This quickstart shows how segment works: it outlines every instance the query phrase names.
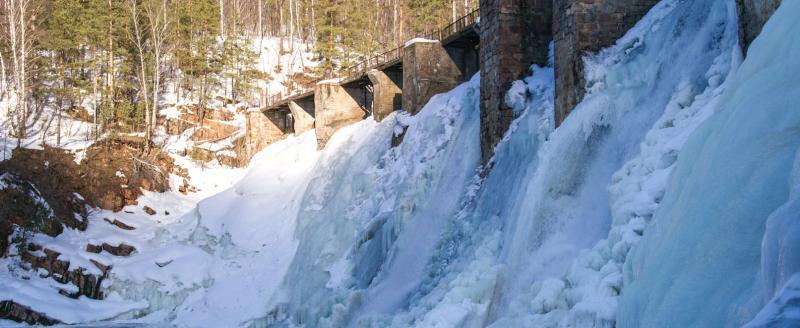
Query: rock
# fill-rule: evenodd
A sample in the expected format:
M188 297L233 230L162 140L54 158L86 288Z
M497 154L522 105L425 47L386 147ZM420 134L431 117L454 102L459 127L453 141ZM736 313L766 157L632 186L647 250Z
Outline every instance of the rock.
M96 267L102 271L103 275L105 275L110 271L111 267L110 265L105 265L93 259L91 259L90 262L92 262Z
M143 208L144 212L151 216L156 214L157 212L151 208L147 206L144 206Z
M30 270L44 269L53 280L63 284L72 283L78 287L78 291L77 295L82 295L94 299L102 299L103 297L100 289L102 280L105 279L106 273L104 271L100 276L84 273L85 268L78 268L72 271L68 270L71 263L57 259L60 253L46 248L43 251L46 256L38 257L29 252L22 252L21 257L22 261L30 265Z
M111 254L117 256L128 256L137 250L135 247L122 243L117 246L113 246L103 242L102 249Z
M13 301L0 301L0 319L4 319L27 323L31 325L54 325L60 323L57 320L50 318L43 314L36 312L25 306L19 304Z
M131 230L135 230L135 227L130 226L119 220L115 219L112 221L107 218L104 218L104 222L105 221L116 226L121 229L131 231Z
M99 253L103 250L102 246L95 245L91 244L87 244L86 247L86 251L92 253Z

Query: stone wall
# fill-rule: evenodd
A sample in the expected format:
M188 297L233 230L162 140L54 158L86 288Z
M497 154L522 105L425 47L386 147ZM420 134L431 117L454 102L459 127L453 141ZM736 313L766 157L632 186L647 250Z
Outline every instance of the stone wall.
M315 128L319 149L324 148L331 136L339 129L343 127L360 121L367 117L367 112L363 109L361 104L350 94L346 88L342 86L337 82L321 82L317 84L315 92Z
M242 161L246 163L250 158L270 144L283 139L286 135L285 130L287 126L283 126L285 121L283 117L286 114L278 111L270 111L263 113L259 110L251 110L246 113L245 157Z
M293 129L295 134L299 135L314 128L315 123L315 119L312 115L314 106L313 99L310 101L293 101L289 102L289 106L294 124Z
M378 122L380 122L394 111L402 106L402 88L388 75L384 71L373 70L367 73L372 84L374 95L374 100L372 105L373 109L373 118Z
M740 43L745 53L753 41L760 33L764 25L781 3L781 0L737 0L737 8L739 16L740 34Z
M414 115L420 111L434 95L449 91L459 84L463 78L459 68L439 42L414 42L403 49L403 79L402 102L404 110Z
M611 45L639 21L659 0L554 0L554 7L555 11L553 28L555 44L556 104L556 124L559 125L582 99L585 92L584 70L582 57L588 53L594 52Z
M548 56L548 46L552 38L553 0L481 0L480 5L481 14L480 37L481 104L481 142L483 158L486 162L491 156L495 146L502 138L513 119L513 112L504 104L504 97L512 82L527 75L532 64L546 65Z

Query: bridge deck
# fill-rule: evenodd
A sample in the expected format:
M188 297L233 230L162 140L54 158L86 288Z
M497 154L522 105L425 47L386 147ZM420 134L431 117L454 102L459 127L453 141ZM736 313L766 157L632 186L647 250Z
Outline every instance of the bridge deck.
M460 43L469 44L474 44L478 39L477 26L480 15L478 8L448 25L436 31L422 36L422 38L436 40L440 41L444 46L455 45ZM373 69L382 70L396 66L402 65L402 53L403 47L398 47L374 56L340 71L341 84L348 84L366 79L367 72ZM288 94L280 94L267 97L266 106L263 110L272 110L287 106L289 102L308 97L314 95L314 88L301 88L294 90L290 90Z

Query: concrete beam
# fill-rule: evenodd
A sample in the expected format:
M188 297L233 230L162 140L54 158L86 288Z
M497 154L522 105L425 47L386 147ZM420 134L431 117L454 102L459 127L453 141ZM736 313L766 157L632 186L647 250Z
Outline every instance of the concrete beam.
M312 115L314 112L314 105L313 101L309 102L304 102L298 100L297 102L293 101L289 102L289 107L293 119L294 127L294 134L299 135L309 130L314 129L315 119ZM310 109L308 104L309 104L310 103Z
M316 120L315 126L319 150L324 148L330 138L335 132L343 127L357 122L367 117L368 113L360 102L349 93L357 90L348 90L337 82L329 81L324 81L317 84L314 97Z
M420 111L433 95L449 91L459 84L463 79L461 71L438 41L432 42L414 42L403 49L403 82L402 99L403 109L414 115Z
M402 88L385 72L377 70L372 70L367 73L373 87L374 97L372 106L373 118L378 122L380 122L395 110L399 110L402 106Z

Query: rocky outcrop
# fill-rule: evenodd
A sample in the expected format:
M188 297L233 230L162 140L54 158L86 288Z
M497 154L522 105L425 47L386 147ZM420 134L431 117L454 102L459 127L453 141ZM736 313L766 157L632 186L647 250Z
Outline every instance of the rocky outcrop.
M114 246L107 243L102 243L101 245L97 245L89 244L85 247L87 252L96 253L100 253L104 251L116 256L128 256L135 252L136 248L132 246L122 243L117 246Z
M745 54L753 41L760 33L764 25L772 15L781 3L781 0L736 0L739 17L740 34L740 43Z
M41 232L54 237L63 231L62 223L72 227L81 227L85 225L84 220L79 220L70 212L63 212L56 215L52 208L44 199L43 195L29 182L12 173L0 173L0 214L0 258L7 254L9 245L9 238L17 227L29 232ZM81 199L74 198L75 203ZM72 216L63 216L68 214Z
M24 149L15 149L11 159L0 163L0 175L4 181L0 190L0 232L0 257L8 253L8 239L17 227L29 232L39 232L54 236L61 233L64 226L84 231L88 224L86 207L97 207L120 212L124 206L136 204L142 189L159 192L169 190L169 174L174 168L172 158L153 147L148 153L143 151L145 144L142 138L120 137L99 142L86 150L85 158L79 165L75 162L73 154L57 148L46 147L42 150Z
M76 298L80 296L85 296L94 299L102 299L101 283L105 278L110 267L98 263L94 263L101 272L101 275L95 275L88 273L85 268L79 268L69 271L70 262L57 259L61 253L47 249L43 249L36 245L30 245L29 250L21 254L21 258L23 262L28 264L32 270L43 269L47 274L42 278L50 278L60 283L65 284L71 283L78 287L78 292L72 292L65 290L61 290L61 293L66 296Z
M152 146L149 152L145 152L146 144L143 138L135 137L119 137L99 141L88 149L81 164L74 163L74 155L61 149L46 147L42 150L22 149L15 149L11 160L0 163L0 173L4 170L15 174L35 185L59 217L64 217L65 224L74 228L85 229L85 222L74 222L74 212L86 217L84 204L119 212L125 205L133 205L141 194L140 188L151 191L162 192L169 190L169 173L175 168L171 157Z
M0 301L0 319L12 320L18 322L23 322L32 325L54 325L60 322L30 309L30 308L9 300L10 301Z

